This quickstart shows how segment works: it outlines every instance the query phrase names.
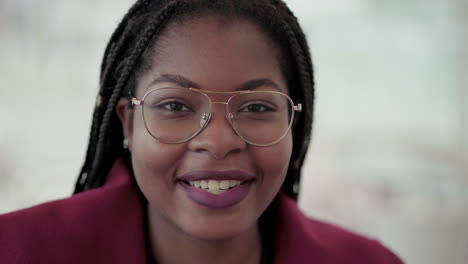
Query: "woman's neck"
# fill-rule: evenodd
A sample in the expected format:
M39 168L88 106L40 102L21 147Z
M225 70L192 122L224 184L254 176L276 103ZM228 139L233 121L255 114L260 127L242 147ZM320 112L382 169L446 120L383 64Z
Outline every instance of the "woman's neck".
M248 264L259 264L261 260L261 238L256 224L244 232L234 237L220 240L209 240L201 239L191 236L171 223L166 220L162 216L148 208L148 225L150 248L152 255L158 264L185 263L195 264L199 263L208 264L220 264L218 263L229 264L239 263Z

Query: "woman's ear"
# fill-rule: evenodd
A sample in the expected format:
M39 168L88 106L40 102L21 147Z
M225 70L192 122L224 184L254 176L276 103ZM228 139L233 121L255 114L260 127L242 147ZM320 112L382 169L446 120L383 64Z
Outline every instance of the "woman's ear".
M133 109L130 105L129 100L128 98L121 98L118 102L116 107L116 111L117 115L120 120L122 127L124 137L128 142L128 148L131 153L132 148L133 134Z

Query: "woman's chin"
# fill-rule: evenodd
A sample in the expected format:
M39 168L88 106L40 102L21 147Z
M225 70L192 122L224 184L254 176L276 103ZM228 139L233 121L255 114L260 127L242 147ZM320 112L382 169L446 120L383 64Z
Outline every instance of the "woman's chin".
M176 224L183 232L194 238L205 240L229 240L248 232L255 231L257 227L258 211L256 204L255 194L253 186L256 186L251 184L245 186L245 193L242 193L242 187L239 196L236 189L226 195L232 194L236 203L232 205L216 207L220 204L211 203L210 197L217 202L223 199L228 200L233 197L216 197L216 199L210 196L217 196L209 193L207 197L201 195L193 198L180 188L177 193L178 197L177 202L174 206L185 209L178 214L174 214L169 217L173 217L172 222ZM204 204L205 200L207 204Z
M250 208L250 203L242 203L232 207L219 210L214 210L195 204L191 201L186 199L179 200L170 206L172 208L181 208L177 210L162 211L155 208L161 208L160 204L152 206L150 201L149 206L149 219L154 231L163 233L173 238L177 237L181 238L185 236L190 239L212 241L217 241L230 240L240 236L256 234L258 215L253 212L253 208Z
M245 226L228 226L227 224L219 223L208 223L212 221L208 221L206 224L200 225L192 225L190 224L184 228L185 233L191 237L196 239L208 241L216 241L231 240L237 237L241 236L251 229L253 227ZM252 226L255 228L255 224Z

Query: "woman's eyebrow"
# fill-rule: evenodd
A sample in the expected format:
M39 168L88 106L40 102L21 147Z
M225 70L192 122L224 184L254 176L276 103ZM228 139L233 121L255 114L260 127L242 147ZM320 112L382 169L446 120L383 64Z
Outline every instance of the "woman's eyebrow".
M199 85L192 81L180 75L166 74L164 74L152 81L148 86L149 87L156 84L164 82L167 83L173 83L186 88L196 88L200 89L200 85Z
M173 83L185 88L196 88L201 89L201 86L185 77L180 75L167 74L163 74L151 82L148 87L151 87L153 85L164 82L167 83ZM279 85L274 82L270 79L266 78L258 78L260 79L255 79L245 82L240 85L235 89L236 91L247 90L253 90L260 87L265 86L273 88L279 91L284 92Z
M259 87L265 86L273 88L279 91L283 92L279 85L274 82L270 79L266 78L260 78L258 79L254 79L246 82L238 86L236 90L238 91L243 90L253 90Z

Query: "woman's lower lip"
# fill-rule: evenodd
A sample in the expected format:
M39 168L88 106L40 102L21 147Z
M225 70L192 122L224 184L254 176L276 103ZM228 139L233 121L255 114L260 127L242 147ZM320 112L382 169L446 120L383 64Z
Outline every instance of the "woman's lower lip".
M188 185L180 181L176 184L180 184L188 198L197 203L203 206L207 207L211 209L222 209L236 204L243 200L247 195L249 191L251 183L247 183L239 185L222 193L218 194L214 194L206 191L200 188L194 187Z

